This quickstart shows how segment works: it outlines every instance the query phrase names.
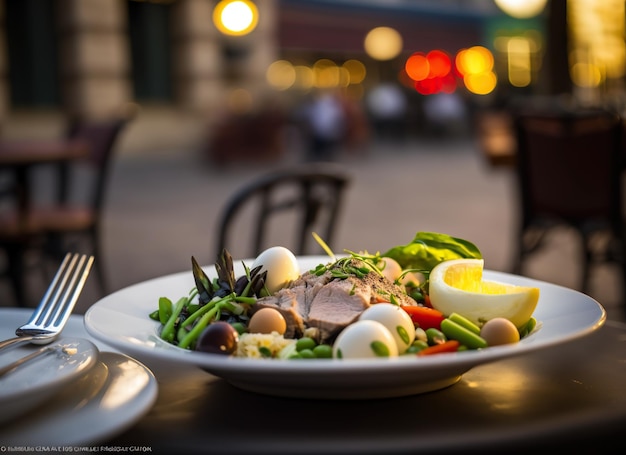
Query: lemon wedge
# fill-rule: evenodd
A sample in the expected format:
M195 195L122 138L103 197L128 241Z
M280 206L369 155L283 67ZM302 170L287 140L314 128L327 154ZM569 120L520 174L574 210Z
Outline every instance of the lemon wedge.
M441 262L432 269L429 280L429 294L432 307L447 315L457 313L469 319L480 326L490 319L501 317L510 320L516 327L521 328L527 323L536 308L540 293L538 288L521 286L491 281L483 281L484 259L456 259Z

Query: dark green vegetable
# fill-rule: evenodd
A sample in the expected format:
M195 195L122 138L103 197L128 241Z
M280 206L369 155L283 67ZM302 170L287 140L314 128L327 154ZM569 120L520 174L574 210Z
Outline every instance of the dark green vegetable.
M159 320L162 324L166 324L170 317L172 313L172 303L170 299L163 297L159 298L159 311L158 309Z
M472 258L481 259L482 255L479 249L471 242L445 234L430 232L418 232L412 242L406 245L393 247L382 255L394 259L401 265L403 269L413 269L428 273L435 266L442 261L461 258Z
M176 330L176 326L177 320L184 307L190 300L186 297L181 297L177 302L169 318L164 325L161 334L161 338L170 343L174 341Z

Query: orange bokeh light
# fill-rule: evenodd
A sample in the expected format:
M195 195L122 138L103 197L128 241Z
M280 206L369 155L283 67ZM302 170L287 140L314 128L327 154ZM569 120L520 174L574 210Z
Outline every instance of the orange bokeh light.
M459 85L464 85L471 92L475 94L486 94L492 92L498 82L492 70L494 63L493 53L482 46L474 46L467 49L461 49L453 59L445 51L437 49L425 53L421 52L415 52L406 60L403 73L405 78L410 78L411 83L417 92L424 95L429 95L439 93L452 93L456 91Z
M430 69L429 78L443 77L447 76L450 72L452 66L450 57L444 52L440 50L433 50L428 53L426 57L429 63Z
M430 64L425 54L419 52L415 52L407 60L405 64L405 70L408 76L415 81L420 81L427 78L430 72Z

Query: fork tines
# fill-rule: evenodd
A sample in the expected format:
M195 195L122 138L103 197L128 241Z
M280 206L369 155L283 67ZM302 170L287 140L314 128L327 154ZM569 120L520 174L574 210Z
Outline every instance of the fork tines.
M94 260L93 256L82 255L77 253L67 253L35 312L30 319L29 323L54 327L62 327L71 313L80 294L88 276Z

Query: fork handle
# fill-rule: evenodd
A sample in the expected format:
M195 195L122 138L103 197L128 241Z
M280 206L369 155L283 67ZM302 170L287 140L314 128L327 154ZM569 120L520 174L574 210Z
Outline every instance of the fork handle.
M16 337L9 339L0 342L0 351L1 351L10 347L15 346L22 343L22 342L26 342L34 340L37 336L19 336L21 337Z

